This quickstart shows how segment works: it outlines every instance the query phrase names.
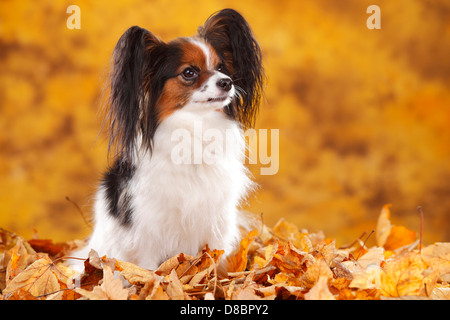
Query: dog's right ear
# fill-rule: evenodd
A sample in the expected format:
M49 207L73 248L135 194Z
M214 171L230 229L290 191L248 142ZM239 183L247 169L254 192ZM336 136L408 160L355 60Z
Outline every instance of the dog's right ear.
M110 73L110 80L109 107L107 117L110 138L109 143L109 151L114 153L114 157L123 156L127 161L131 161L139 144L137 144L138 132L142 130L146 131L147 125L143 125L144 117L152 117L152 108L144 105L149 101L151 73L155 68L158 59L154 59L155 53L164 43L148 31L137 26L133 26L126 31L121 37L115 47L112 58L112 65ZM142 132L142 140L146 136L147 132ZM148 142L151 145L151 136Z
M242 123L246 128L253 127L262 93L265 79L262 63L262 54L259 46L248 23L242 15L233 9L223 9L208 18L204 25L199 28L199 36L205 38L214 48L226 66L234 83L235 87L240 89L241 96L233 101L225 110L231 116Z

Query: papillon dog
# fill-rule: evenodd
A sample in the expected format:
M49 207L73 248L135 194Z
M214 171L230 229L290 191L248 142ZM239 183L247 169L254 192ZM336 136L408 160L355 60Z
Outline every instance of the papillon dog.
M92 248L101 255L134 263L153 271L165 260L180 253L195 255L206 245L213 249L225 250L224 257L234 250L240 239L239 208L253 186L244 162L246 147L244 130L253 126L261 97L264 77L260 48L246 20L237 11L226 9L210 16L195 36L178 38L166 43L145 29L135 26L128 29L120 38L113 52L109 86L108 110L105 118L110 138L110 152L114 157L110 167L103 177L96 194L94 229L86 247L72 255L85 259ZM204 138L208 129L224 135L226 152L209 152L215 161L193 161L196 154L187 157L189 161L174 161L174 148L181 145L191 150L190 142L205 147L212 141ZM189 134L187 140L174 139L173 133L180 129ZM208 152L203 152L199 157L206 157Z

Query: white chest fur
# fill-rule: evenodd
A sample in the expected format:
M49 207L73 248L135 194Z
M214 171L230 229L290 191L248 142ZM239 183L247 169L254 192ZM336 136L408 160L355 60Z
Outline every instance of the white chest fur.
M124 226L108 213L105 197L105 190L99 188L95 212L96 225L88 247L92 248L100 254L133 262L145 268L154 269L166 259L181 252L194 255L206 244L215 249L224 249L226 253L230 253L238 242L237 207L252 186L252 182L248 177L244 163L245 149L245 139L237 123L228 119L220 112L210 112L202 116L180 110L171 115L162 122L155 133L152 153L146 152L140 153L135 162L136 169L127 186L132 212L130 225Z

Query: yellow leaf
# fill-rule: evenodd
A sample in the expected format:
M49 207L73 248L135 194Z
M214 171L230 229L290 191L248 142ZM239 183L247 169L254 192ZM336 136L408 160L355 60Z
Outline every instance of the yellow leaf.
M308 293L305 294L305 300L335 300L335 298L331 293L328 287L328 278L325 276L320 276L320 277L316 283L311 289Z
M27 291L36 297L54 292L60 290L60 286L59 279L61 279L64 284L67 282L67 275L60 271L47 256L46 256L36 261L29 266L22 272L12 279L4 290L3 294L11 293L19 289Z
M127 262L118 260L116 260L116 268L125 279L132 284L143 284L154 279L155 275L152 271L142 268L132 263Z
M247 259L248 248L250 244L254 239L257 235L257 230L252 230L246 237L241 240L239 249L236 253L232 255L227 258L227 272L240 272L245 270L247 265Z
M381 273L380 285L381 293L382 295L390 297L397 297L411 295L418 295L422 292L424 292L424 272L428 267L417 253L411 252L394 260L388 262Z
M282 218L277 223L274 227L273 231L275 235L282 239L282 240L292 242L294 246L303 251L308 252L312 252L313 248L311 241L308 236L308 234L300 232L295 224L289 222Z
M254 266L253 264L252 269L255 269L255 267L262 268L266 267L272 260L275 253L277 252L278 248L278 243L276 242L273 244L268 244L264 252L264 258L256 255L254 256L253 260Z
M7 283L21 272L29 265L37 259L34 250L25 242L19 237L16 242L15 246L9 251L11 255L6 271L6 283Z

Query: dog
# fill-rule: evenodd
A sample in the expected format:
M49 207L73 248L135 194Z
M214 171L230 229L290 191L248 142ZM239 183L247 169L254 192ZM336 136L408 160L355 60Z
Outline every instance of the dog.
M147 30L137 26L130 27L120 38L114 49L110 74L108 108L105 118L109 135L109 151L113 156L112 164L103 176L96 194L94 228L87 246L74 253L75 257L86 258L92 248L100 254L134 263L144 268L154 270L165 260L179 253L195 255L207 244L209 248L224 250L224 256L229 255L239 243L239 207L253 188L254 184L245 165L246 142L243 132L254 125L262 94L264 75L261 50L247 21L234 9L224 9L210 16L195 36L178 38L166 43ZM216 146L225 145L223 149L209 147L213 141Z

